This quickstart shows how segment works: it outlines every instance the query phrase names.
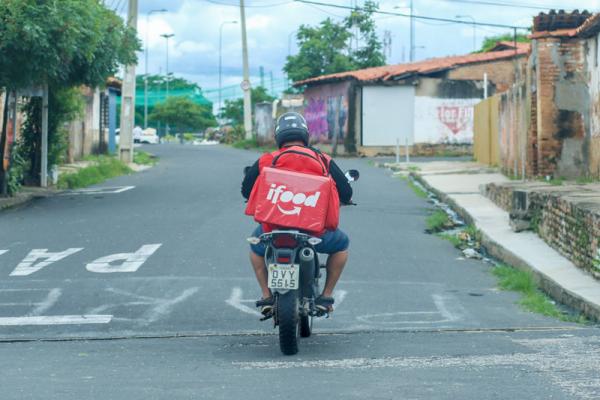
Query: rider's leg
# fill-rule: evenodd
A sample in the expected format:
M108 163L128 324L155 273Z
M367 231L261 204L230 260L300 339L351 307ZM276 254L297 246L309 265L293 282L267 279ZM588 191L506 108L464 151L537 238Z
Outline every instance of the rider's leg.
M348 259L348 251L346 250L329 255L326 266L327 270L326 280L324 289L322 295L326 297L332 297L334 289L341 275L346 263Z
M250 253L250 260L252 265L258 282L262 292L263 299L271 298L271 293L268 287L268 275L267 270L265 264L264 257L258 255L252 251Z

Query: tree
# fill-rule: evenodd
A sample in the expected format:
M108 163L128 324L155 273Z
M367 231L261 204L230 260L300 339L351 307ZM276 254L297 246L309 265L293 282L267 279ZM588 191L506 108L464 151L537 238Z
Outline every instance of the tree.
M481 49L477 52L487 52L491 50L498 42L503 41L513 43L515 39L513 33L508 33L504 34L498 35L484 38ZM517 34L516 39L518 43L529 43L531 40L527 34Z
M243 99L230 100L225 100L225 103L219 114L220 118L227 120L231 124L235 126L243 124ZM262 102L271 102L276 99L267 93L267 91L263 86L259 86L251 89L251 101L253 105Z
M50 1L28 0L1 0L0 5L0 87L6 88L7 92L13 92L18 89L31 86L48 85L52 92L82 85L94 87L104 84L108 77L116 73L119 64L136 63L136 51L140 47L134 30L128 27L120 17L97 0L70 0ZM0 164L0 194L6 194L7 171ZM28 115L33 117L40 112L41 103L31 98ZM0 138L0 159L2 158L6 139L6 130L4 126ZM39 139L40 135L39 126L32 125L33 133ZM49 113L60 113L60 106L49 107ZM59 130L62 124L57 124L54 129ZM34 157L39 159L39 150ZM37 160L27 160L35 164ZM55 132L48 132L51 137Z
M163 103L157 104L154 108L153 112L149 115L150 120L160 121L170 126L177 132L182 133L187 130L197 131L205 129L209 127L216 126L216 121L210 109L197 104L187 97L182 97L177 96L170 97Z
M376 26L371 14L378 9L377 3L368 0L361 9L352 10L350 15L339 23L333 21L329 18L323 21L316 27L301 25L297 34L297 39L299 50L298 54L294 56L288 56L284 69L290 79L294 82L322 75L384 65L385 57L382 51L382 44L375 31ZM354 39L361 45L354 50L351 44ZM357 37L351 32L356 27L358 31Z
M350 29L357 26L359 33L359 38L362 42L362 46L352 52L354 67L360 69L381 66L385 64L385 56L382 50L383 46L375 31L376 27L375 22L372 17L373 12L378 9L377 3L370 1L366 1L362 9L352 11L349 17L345 19L346 27Z

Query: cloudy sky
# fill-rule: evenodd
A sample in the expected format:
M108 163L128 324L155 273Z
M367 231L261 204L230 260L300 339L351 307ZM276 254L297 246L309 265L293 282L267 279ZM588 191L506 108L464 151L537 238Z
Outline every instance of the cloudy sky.
M239 2L235 0L140 0L140 14L138 26L140 38L148 46L149 56L148 69L150 73L165 73L166 43L161 34L174 34L169 46L170 72L199 83L204 90L218 89L219 29L224 21L240 21ZM250 65L253 82L259 82L259 67L264 67L266 87L270 84L269 75L272 71L276 85L283 80L282 66L288 53L288 40L291 36L291 53L296 51L294 32L300 24L315 25L327 17L340 21L349 11L341 9L303 4L288 0L246 0L246 11ZM415 15L453 19L462 14L465 20L509 25L530 26L532 17L545 8L558 8L600 10L600 0L414 0ZM473 25L460 25L451 23L416 21L416 60L467 53L473 50ZM239 85L242 79L241 38L241 29L239 24L224 24L222 29L223 85ZM409 18L379 15L375 17L380 38L386 30L391 33L392 45L388 63L398 63L408 59L409 45ZM406 7L410 0L380 0L380 10L408 13ZM484 37L506 32L508 30L488 27L479 27L475 30L477 46ZM356 3L363 4L365 0L321 0L322 3L349 6ZM106 0L106 4L125 13L127 0ZM144 55L140 54L139 73L145 72ZM166 8L167 13L154 13L148 17L149 11ZM504 7L499 4L509 4L515 7Z

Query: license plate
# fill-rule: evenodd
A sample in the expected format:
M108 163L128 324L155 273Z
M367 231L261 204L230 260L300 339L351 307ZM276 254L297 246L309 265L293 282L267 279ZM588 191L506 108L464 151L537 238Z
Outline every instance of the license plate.
M299 288L299 264L269 264L268 269L268 287L272 289L294 290Z

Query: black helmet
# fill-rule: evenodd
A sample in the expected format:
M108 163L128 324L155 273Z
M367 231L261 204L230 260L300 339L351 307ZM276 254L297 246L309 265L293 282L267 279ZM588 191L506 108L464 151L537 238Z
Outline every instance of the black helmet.
M278 119L275 131L275 139L278 146L280 148L286 143L294 141L302 141L306 147L308 146L309 140L309 136L307 124L304 118L301 114L294 112L288 112L281 115Z

